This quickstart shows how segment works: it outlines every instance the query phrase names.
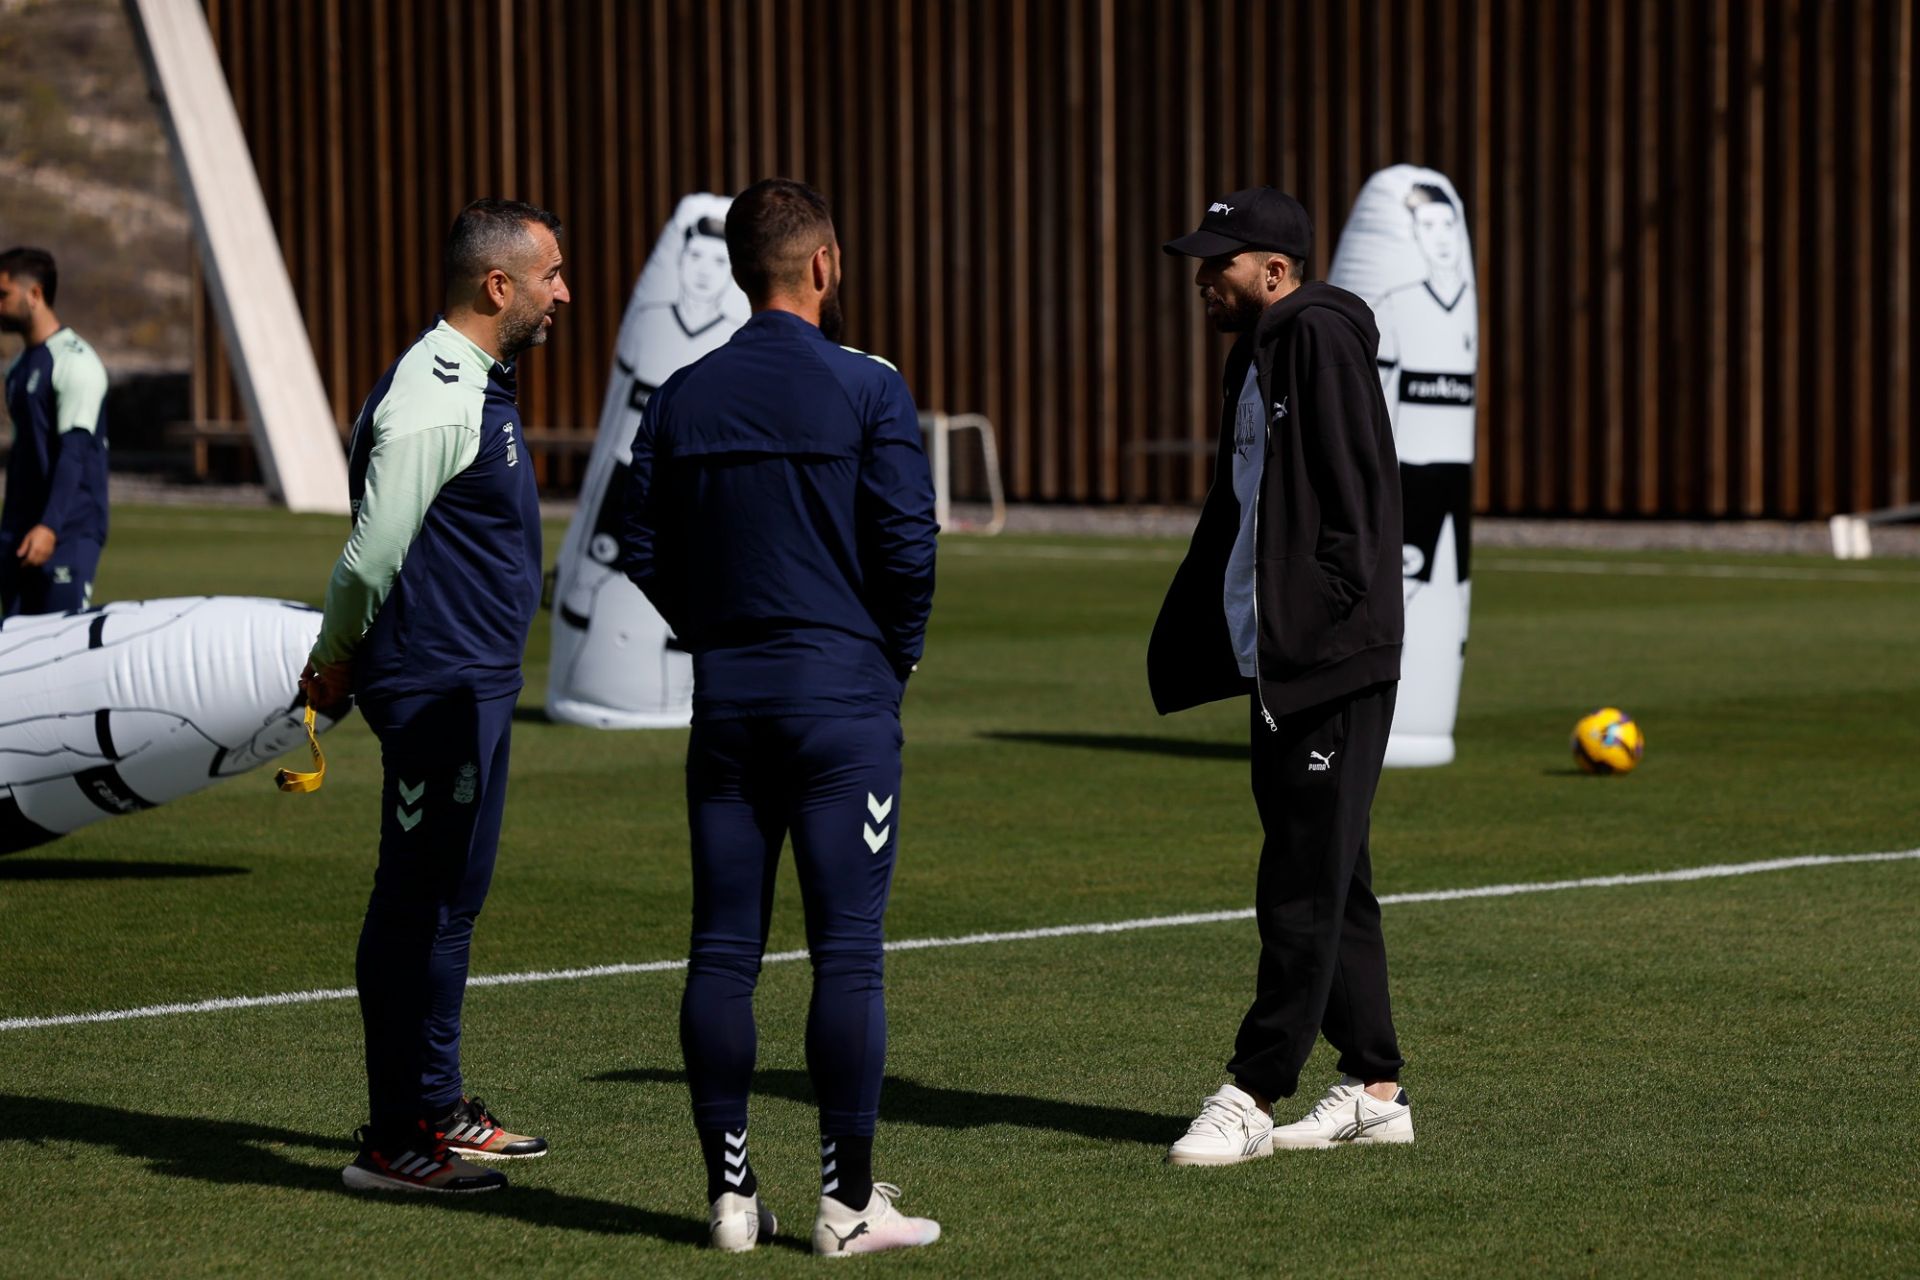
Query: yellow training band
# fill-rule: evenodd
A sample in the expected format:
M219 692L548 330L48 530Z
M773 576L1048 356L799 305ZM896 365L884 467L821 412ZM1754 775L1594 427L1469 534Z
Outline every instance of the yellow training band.
M323 782L326 770L325 760L315 732L315 709L310 704L305 711L304 725L312 757L316 767L314 772L299 772L283 769L276 772L275 783L281 791L292 793L304 793L318 790Z

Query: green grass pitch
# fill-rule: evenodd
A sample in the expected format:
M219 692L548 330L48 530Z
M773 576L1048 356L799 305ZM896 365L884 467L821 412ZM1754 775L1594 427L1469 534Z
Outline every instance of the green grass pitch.
M1252 980L1255 934L1247 921L898 953L888 959L891 1047L875 1168L948 1233L935 1248L856 1265L940 1275L1913 1275L1920 1262L1920 861L1388 907L1387 930L1419 1140L1413 1147L1284 1154L1231 1170L1168 1169L1160 1156L1219 1077ZM754 1163L783 1228L771 1246L743 1259L702 1252L705 1207L676 1044L677 972L474 989L467 1002L467 1080L514 1125L552 1138L551 1157L509 1165L509 1191L457 1201L355 1196L337 1178L364 1107L357 1010L351 1000L0 1032L0 1275L801 1274L816 1185L813 1121L801 1047L807 968L780 963L763 977ZM1456 765L1386 775L1375 811L1377 888L1396 893L1919 846L1920 565L1721 558L1580 554L1481 552ZM903 940L1249 906L1258 843L1238 705L1156 719L1144 692L1144 641L1180 547L1169 542L948 539L927 658L908 695L902 851L888 933ZM373 862L378 757L357 716L328 737L329 782L314 796L278 795L265 771L0 861L0 1019L346 986ZM688 905L680 732L603 734L542 723L548 617L535 622L499 871L474 949L479 975L677 958L685 953ZM99 586L103 598L226 592L318 600L344 523L272 512L147 509L120 511ZM1633 777L1591 780L1572 771L1566 737L1578 713L1621 704L1646 726L1649 755ZM786 869L772 946L801 946L798 892ZM1325 1047L1308 1068L1308 1102L1333 1073Z

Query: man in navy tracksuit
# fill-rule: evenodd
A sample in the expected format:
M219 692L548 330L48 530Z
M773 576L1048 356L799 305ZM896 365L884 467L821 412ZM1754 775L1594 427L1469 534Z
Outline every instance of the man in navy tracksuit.
M44 250L17 246L0 253L0 332L20 333L27 344L5 374L5 409L13 425L13 442L0 509L0 615L57 613L89 607L94 575L108 531L107 423L103 405L109 382L104 366L89 344L61 322L54 310L59 278L55 259Z
M521 655L539 599L542 555L537 486L520 438L514 368L519 353L546 340L559 306L569 301L554 215L522 202L489 199L474 202L457 217L445 247L447 310L379 379L353 426L348 466L354 525L328 585L322 629L300 684L313 704L331 707L352 692L382 748L380 857L355 961L369 1077L370 1123L342 1179L357 1190L481 1192L505 1185L505 1178L467 1160L543 1156L547 1142L505 1131L483 1102L465 1094L460 1065L461 1015L472 933L493 874L507 785L511 716L522 682Z
M708 1178L712 1243L745 1250L774 1229L746 1155L747 1099L756 1050L752 1000L768 930L779 850L792 833L815 979L806 1043L822 1131L822 1195L813 1238L816 1253L845 1254L932 1243L939 1226L893 1209L894 1188L872 1182L871 1153L885 1049L881 930L902 822L900 697L921 652L932 599L935 550L934 497L913 401L901 375L888 363L838 346L840 254L829 212L818 192L780 178L755 184L733 201L725 227L732 268L755 313L725 346L677 373L650 399L635 437L623 565L693 655L695 686L687 781L694 878L693 947L681 1013L682 1044Z

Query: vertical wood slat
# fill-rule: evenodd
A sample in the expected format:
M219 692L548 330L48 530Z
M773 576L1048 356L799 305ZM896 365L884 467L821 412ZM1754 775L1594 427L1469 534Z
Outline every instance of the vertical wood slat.
M1640 43L1637 52L1640 79L1635 132L1645 137L1639 149L1640 167L1635 215L1640 225L1639 241L1629 271L1638 280L1636 326L1640 341L1635 368L1636 384L1630 419L1638 454L1633 515L1651 515L1659 509L1661 392L1660 365L1663 302L1668 298L1662 266L1662 214L1668 129L1655 129L1662 120L1662 0L1639 0Z
M1891 81L1888 94L1888 153L1893 157L1884 213L1890 229L1888 390L1884 451L1891 474L1890 503L1903 504L1914 500L1912 437L1915 408L1912 396L1912 364L1920 358L1912 317L1912 301L1915 289L1913 165L1915 90L1915 0L1894 0L1890 47Z
M849 262L849 339L897 358L925 407L992 414L1016 499L1190 502L1209 486L1223 342L1202 324L1186 264L1156 254L1216 193L1265 181L1297 191L1317 219L1316 275L1324 276L1350 203L1370 171L1407 159L1446 170L1467 199L1483 308L1476 506L1492 513L1818 516L1914 496L1913 400L1914 0L1699 0L1358 0L1327 7L1305 0L979 0L975 2L762 0L205 0L338 418L344 419L395 350L438 305L437 241L454 209L476 194L514 194L551 204L567 221L576 307L522 380L530 428L591 433L632 276L679 196L785 170L820 184L839 209ZM224 356L203 304L195 312L193 413L204 419L237 414ZM1291 56L1221 61L1215 51L1236 31ZM538 458L549 483L577 483L572 461ZM814 75L850 55L871 73ZM351 262L364 262L381 287L354 288Z

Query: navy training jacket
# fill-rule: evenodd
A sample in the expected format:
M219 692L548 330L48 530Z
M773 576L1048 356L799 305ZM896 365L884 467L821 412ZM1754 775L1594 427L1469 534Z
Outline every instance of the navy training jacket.
M921 656L932 602L937 529L931 479L912 398L901 374L885 361L838 346L805 319L779 311L760 311L722 347L672 376L648 401L635 437L624 524L623 569L659 610L695 663L694 715L708 719L784 715L848 715L882 709L897 711L907 675Z
M442 320L421 334L377 382L356 420L349 447L349 491L357 521L387 408L405 424L458 424L475 438L474 460L435 492L399 570L355 657L356 692L365 699L468 690L481 699L512 694L522 688L522 653L541 595L542 538L534 468L521 458L515 370L498 362Z

